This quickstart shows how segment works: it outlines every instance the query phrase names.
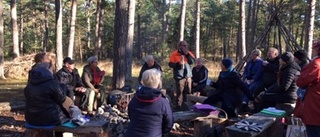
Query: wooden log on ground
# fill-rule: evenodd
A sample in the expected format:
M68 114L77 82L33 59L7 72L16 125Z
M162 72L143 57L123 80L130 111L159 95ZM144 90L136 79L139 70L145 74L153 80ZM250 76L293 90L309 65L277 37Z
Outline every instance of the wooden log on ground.
M194 122L194 137L203 137L207 130L212 127L212 120L210 119L202 118L200 119L196 119Z
M77 128L72 128L61 126L57 126L51 129L41 129L27 128L25 132L26 136L29 137L38 137L51 136L53 132L67 132L75 134L79 134L80 137L110 137L108 129L107 131L108 122L106 121L91 121L85 124L86 125L75 127Z
M207 97L203 96L197 96L189 94L187 96L187 100L191 102L198 103L203 103L206 98L207 100Z
M196 119L198 117L204 116L204 114L198 112L192 111L180 111L176 112L173 112L173 116L174 122L186 121L190 121Z

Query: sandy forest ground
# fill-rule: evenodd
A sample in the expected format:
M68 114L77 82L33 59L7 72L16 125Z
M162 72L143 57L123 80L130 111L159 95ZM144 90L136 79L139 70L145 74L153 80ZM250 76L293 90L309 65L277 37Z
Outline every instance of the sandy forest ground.
M1 108L1 104L9 103L13 106L18 104L24 101L23 88L25 87L28 71L33 63L32 61L35 54L29 55L18 58L10 62L5 62L5 72L7 79L5 80L0 80L0 137L20 137L24 136L24 130L25 132L24 123L25 123L23 110L14 110L12 111ZM183 137L193 136L193 129L192 123L188 122L180 123L180 127L178 130L174 130L170 133L169 137L176 137L185 136ZM108 61L102 61L98 64L100 68L106 71L106 78L104 83L109 90L111 86L112 62ZM171 69L166 66L168 65L162 65L164 72L163 87L166 88L170 87L170 85L173 85L172 74ZM137 78L139 74L140 69L144 61L140 61L133 65L133 77L132 86L134 89L137 85ZM207 63L206 65L209 70L209 76L212 80L219 72L219 65L215 63ZM75 66L79 69L79 73L82 74L82 67L85 65L80 63ZM167 64L166 62L161 64Z
M13 110L13 111L1 109L1 105L0 106L0 136L3 137L23 137L24 135L25 128L24 127L25 120L24 118L24 114L23 110ZM0 90L0 104L3 104L5 102L11 102L11 105L16 106L14 105L19 103L20 102L24 101L23 90L22 91L23 86L21 85L10 85L3 83L0 82L1 87ZM184 123L179 123L181 127L177 130L172 130L172 133L167 137L181 137L179 136L191 137L193 136L193 132L192 123L186 122Z

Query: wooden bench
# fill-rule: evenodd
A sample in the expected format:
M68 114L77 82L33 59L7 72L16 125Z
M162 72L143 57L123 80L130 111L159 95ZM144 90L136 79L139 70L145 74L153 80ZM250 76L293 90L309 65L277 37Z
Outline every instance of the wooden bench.
M57 126L53 128L47 129L42 129L27 128L25 132L26 137L51 137L53 136L53 132L65 132L77 134L77 137L109 137L110 135L109 131L107 131L108 122L106 121L91 121L82 126L79 126L75 128L71 128L62 126Z
M260 132L248 131L240 129L235 127L235 125L227 126L226 128L227 136L230 137L273 137L283 137L284 135L284 124L281 123L281 117L277 117L266 114L261 113L257 113L253 115L252 115L245 119L243 119L249 122L254 122L260 124L262 124L262 131Z
M194 137L202 137L205 132L205 131L214 126L217 125L221 124L221 123L226 121L226 119L221 119L216 116L209 115L205 115L202 113L197 112L193 111L180 111L178 112L173 112L173 116L174 122L191 121L194 123ZM224 121L219 121L222 120Z

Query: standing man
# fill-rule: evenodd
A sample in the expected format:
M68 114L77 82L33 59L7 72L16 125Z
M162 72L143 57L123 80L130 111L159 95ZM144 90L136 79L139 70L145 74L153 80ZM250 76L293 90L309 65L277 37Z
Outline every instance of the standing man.
M181 110L182 104L185 100L186 102L186 94L190 94L191 92L191 79L192 75L191 66L195 62L195 58L193 54L188 49L188 45L186 41L180 41L178 45L178 49L172 52L169 59L169 67L173 68L173 76L175 80L176 88L176 98L177 108Z
M311 62L305 66L305 68L301 71L300 75L297 80L297 85L301 88L306 89L306 90L305 94L301 95L299 95L299 99L297 100L296 107L294 113L294 115L302 119L303 123L306 125L307 135L309 137L319 137L320 135L320 117L319 119L320 111L319 107L320 103L320 50L320 41L318 41L313 44L313 58Z
M66 57L63 61L64 66L55 74L55 79L56 79L61 83L66 85L68 89L67 96L74 100L75 99L74 96L80 96L81 98L79 106L82 110L83 109L87 106L86 105L89 93L89 91L84 88L84 85L80 76L77 69L75 67L75 61L70 58L71 57Z
M202 96L206 96L206 93L204 91L208 77L208 70L204 65L204 59L202 58L197 58L196 61L196 65L192 70L192 92L196 94L197 96L201 95Z

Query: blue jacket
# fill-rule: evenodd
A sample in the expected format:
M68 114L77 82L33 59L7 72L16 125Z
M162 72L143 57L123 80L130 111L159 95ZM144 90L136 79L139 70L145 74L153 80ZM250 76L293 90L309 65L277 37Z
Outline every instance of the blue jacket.
M256 82L260 81L261 79L263 64L263 60L259 58L259 59L255 60L257 61L250 60L245 67L244 74L243 72L243 77L249 80L254 80Z
M142 87L135 95L129 104L128 109L129 116L130 120L130 123L125 135L125 137L162 137L163 134L169 133L173 125L173 120L172 111L168 100L163 97L161 91L159 90L146 87Z

